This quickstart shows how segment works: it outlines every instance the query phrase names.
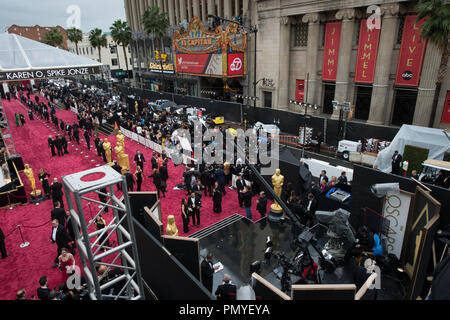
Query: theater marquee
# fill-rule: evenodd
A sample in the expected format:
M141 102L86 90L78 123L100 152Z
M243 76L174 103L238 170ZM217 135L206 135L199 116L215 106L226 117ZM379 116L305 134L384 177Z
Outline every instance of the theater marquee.
M57 78L89 75L101 73L99 65L95 67L82 67L66 68L50 69L28 70L9 72L0 72L0 81L10 81L25 80L38 79Z
M186 31L182 33L180 31L176 31L173 38L174 58L175 69L176 73L210 77L243 77L246 73L246 56L247 40L246 35L240 27L234 23L230 23L224 31L221 26L212 31L205 30L203 24L197 17L193 17Z

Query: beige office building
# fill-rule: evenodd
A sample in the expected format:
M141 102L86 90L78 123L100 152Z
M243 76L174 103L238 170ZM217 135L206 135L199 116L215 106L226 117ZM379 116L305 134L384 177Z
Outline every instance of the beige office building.
M303 101L320 106L317 113L325 116L338 117L338 111L333 108L332 101L347 102L354 106L353 119L367 122L372 124L389 125L413 124L427 126L430 121L437 77L442 54L441 50L429 41L416 51L409 49L407 41L417 41L416 24L411 24L417 1L387 0L229 0L124 0L127 19L133 31L132 56L137 84L147 88L151 85L145 77L153 77L147 67L151 58L154 40L148 38L142 29L141 16L146 9L155 5L167 12L171 26L164 41L166 53L171 53L171 37L180 24L196 16L206 23L210 14L228 18L240 16L246 26L257 26L256 61L256 80L254 76L254 34L248 34L247 68L248 74L233 85L240 87L245 95L254 95L253 83L256 82L257 105L266 107L303 112L302 107L289 103L300 96ZM433 123L435 127L450 127L450 77L448 73L442 85ZM174 82L170 88L176 92L177 86L189 84L188 94L200 95L203 88L220 86L215 82L210 84L212 80L191 76L178 77L174 74L166 78ZM362 45L361 24L366 24L365 19L371 19L378 31L370 61L361 61L371 55L363 51L370 43ZM369 70L369 81L361 81L361 74ZM338 26L338 34L328 33L332 26ZM330 51L336 54L334 58L330 58ZM404 69L402 65L409 66L414 69ZM329 67L335 72L327 72ZM411 54L408 58L408 47Z

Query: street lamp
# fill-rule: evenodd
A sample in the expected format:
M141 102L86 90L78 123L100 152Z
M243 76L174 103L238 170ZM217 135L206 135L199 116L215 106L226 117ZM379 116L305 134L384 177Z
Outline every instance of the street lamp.
M305 111L304 116L304 130L303 134L302 153L302 158L304 158L305 151L306 137L307 116L307 112L308 108L310 108L316 110L320 107L319 106L315 104L313 104L302 102L295 100L289 100L290 104L293 104L304 108Z
M345 102L341 103L337 100L333 100L332 103L334 111L335 110L339 110L339 116L338 135L338 144L341 131L342 122L344 114L345 112L345 117L343 133L343 140L345 140L346 134L346 127L348 118L348 114L351 110L351 103L349 102Z

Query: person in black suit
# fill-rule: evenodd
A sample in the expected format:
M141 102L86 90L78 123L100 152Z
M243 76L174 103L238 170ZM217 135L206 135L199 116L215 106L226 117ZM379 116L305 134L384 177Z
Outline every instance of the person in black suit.
M213 212L217 213L221 213L222 209L222 192L218 183L219 182L215 182L215 183L212 196L213 198Z
M59 202L62 208L64 208L63 197L62 184L58 182L58 178L54 178L54 182L51 184L50 189L54 206L55 207L56 206L56 202Z
M98 135L96 135L94 140L94 144L96 148L98 156L101 157L101 152L100 148L101 148L99 136L98 138Z
M393 157L392 155L392 169L391 173L394 174L399 175L400 173L400 168L402 161L402 154L401 156L397 150L394 153Z
M151 160L152 170L154 169L158 169L158 163L157 159L155 155L155 153L153 153L152 156Z
M9 255L6 251L5 240L5 236L1 228L0 229L0 248L1 258L4 259L8 257Z
M163 160L163 165L159 168L159 172L161 177L161 189L164 193L167 192L167 187L168 173L167 164L167 160Z
M245 181L242 177L242 174L240 174L236 182L237 192L238 190L238 196L239 206L242 207L243 207L243 190L245 187L249 187Z
M202 185L200 180L196 180L196 182L192 187L192 192L195 192L197 196L201 199L202 195Z
M160 192L162 192L164 199L165 197L165 191L162 189L161 184L161 174L156 170L158 169L153 169L153 174L147 177L152 178L153 178L153 182L157 191L158 197L160 197Z
M70 238L73 242L73 246L75 249L76 243L76 237L72 222L72 218L69 210L66 211L66 216L65 229Z
M52 221L52 230L51 237L50 239L52 243L56 243L57 245L57 254L55 259L54 262L53 268L56 268L58 263L58 258L61 254L61 250L64 248L68 249L73 255L75 254L74 250L69 246L71 240L64 227L60 224L59 223L57 219L56 219Z
M231 279L229 275L228 274L224 274L222 285L219 285L216 290L215 293L217 300L236 300L237 296L237 287L233 284L231 283Z
M322 180L326 180L325 181L327 185L329 180L326 174L326 170L322 170L320 175L319 178L319 185L322 184Z
M125 174L124 175L126 179L127 186L127 190L129 191L133 191L133 187L135 182L133 174L131 174L129 168L127 168L127 170Z
M106 156L106 152L103 147L103 143L104 143L103 139L100 139L99 146L100 152L104 162L107 162Z
M86 141L88 149L89 151L90 149L90 137L87 129L86 131L85 129L84 133L84 137Z
M267 212L267 199L264 191L261 191L260 193L260 197L257 201L257 205L256 208L259 213L260 213L261 217L261 218L265 216Z
M315 140L317 141L316 150L317 153L320 153L321 147L322 142L323 144L323 136L321 131L316 135Z
M317 209L317 201L312 193L308 193L308 198L305 209L306 218L308 222L309 225L311 225L315 216L315 213Z
M55 149L55 141L53 140L51 134L48 139L48 147L51 148L52 156L56 156Z
M65 154L68 154L68 149L67 151L68 144L67 140L64 134L61 137L62 145Z
M57 219L59 223L65 226L66 224L66 213L64 209L62 209L60 204L58 200L55 207L51 212L51 219L52 221L56 219Z
M134 161L138 167L138 165L140 166L142 171L143 171L144 167L145 159L143 155L143 154L140 153L140 150L135 151L137 152L134 158ZM152 164L152 166L152 171L154 168ZM157 166L156 167L157 169Z
M55 141L55 145L57 150L58 156L64 156L63 148L63 144L61 139L59 135L56 135Z
M122 168L117 162L117 160L115 160L113 161L114 165L112 167L115 171L122 175ZM122 191L121 183L118 183L117 186L118 190ZM101 149L104 151L102 147Z
M210 197L213 195L213 182L211 178L210 165L208 164L206 168L201 172L201 182L204 187L204 195L207 196L208 196L208 192Z
M50 296L51 290L47 287L48 283L47 277L45 276L44 276L39 279L39 282L40 286L37 290L37 297L41 300L50 300Z
M212 253L208 253L205 258L201 263L201 276L202 284L211 292L212 292L213 280L213 276L216 269L218 269L218 266L214 267L212 261L213 263L213 255Z
M195 192L192 192L190 197L187 199L188 211L188 215L193 217L192 218L193 226L195 226L196 219L197 217L197 227L201 226L200 225L200 213L201 203L200 199L196 194Z
M218 170L217 169L214 173L215 182L216 180L219 184L219 186L224 196L225 194L226 196L225 183L225 174L223 169L223 165L221 165Z
M68 123L67 122L65 129L69 137L70 141L72 141L72 126Z
M74 122L73 129L73 135L74 139L77 143L78 145L80 144L79 141L79 129L77 124L75 123Z

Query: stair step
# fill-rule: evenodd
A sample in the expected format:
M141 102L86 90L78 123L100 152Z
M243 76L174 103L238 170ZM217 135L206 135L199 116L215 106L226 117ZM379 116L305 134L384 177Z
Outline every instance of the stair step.
M193 238L201 239L208 236L213 233L223 228L228 226L233 223L244 218L242 215L236 214L234 214L230 216L220 221L219 221L212 225L193 234L188 237Z

